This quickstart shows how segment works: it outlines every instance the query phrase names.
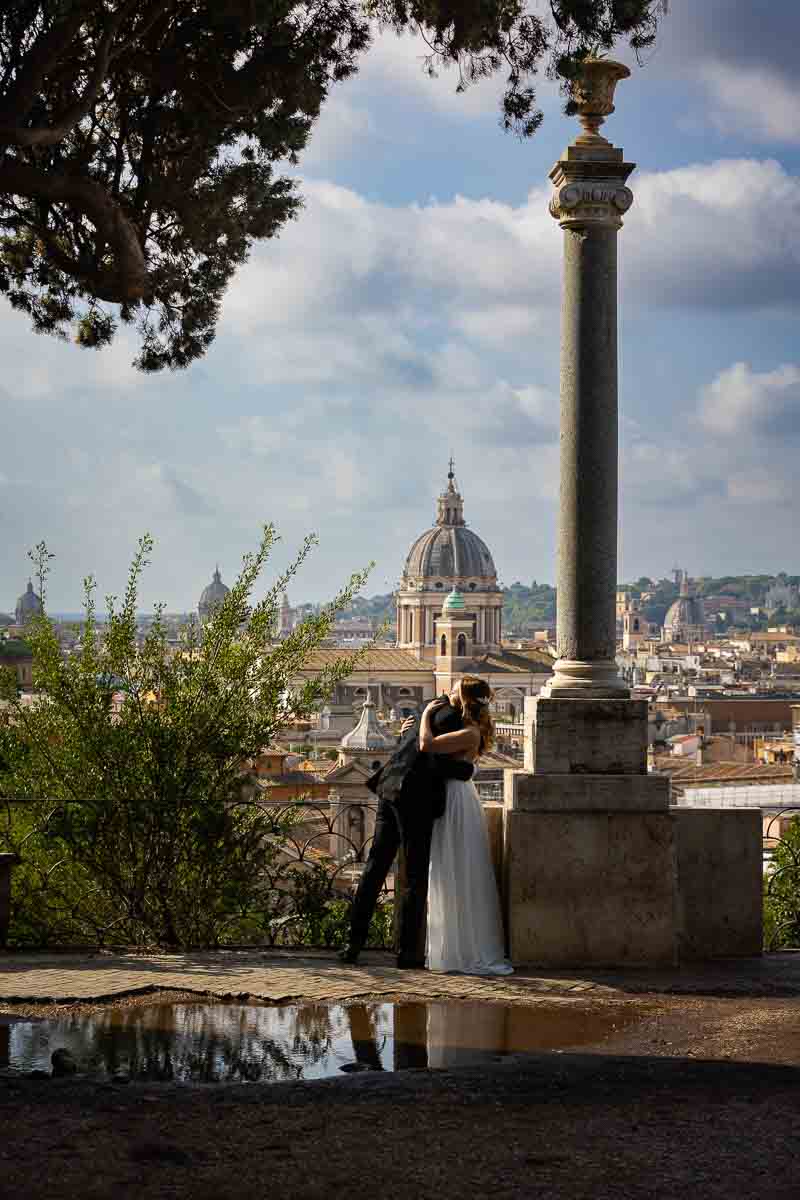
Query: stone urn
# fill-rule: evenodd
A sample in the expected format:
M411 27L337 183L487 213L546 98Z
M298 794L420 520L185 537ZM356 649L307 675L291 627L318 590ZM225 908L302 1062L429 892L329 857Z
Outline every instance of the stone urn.
M576 138L576 143L584 145L607 144L607 140L598 131L607 116L615 111L613 100L616 86L619 81L630 76L630 69L623 64L612 60L596 58L586 58L579 66L571 83L569 111L578 116L584 131Z

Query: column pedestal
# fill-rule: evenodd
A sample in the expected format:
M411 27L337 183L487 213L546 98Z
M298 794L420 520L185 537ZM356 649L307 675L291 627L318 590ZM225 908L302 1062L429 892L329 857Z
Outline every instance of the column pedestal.
M669 813L669 781L646 773L646 703L641 701L550 698L525 699L526 771L506 771L504 847L504 895L511 960L553 966L672 965L677 961L677 851L674 824Z
M669 779L646 773L646 705L643 701L542 698L525 700L526 770L505 772L503 891L510 954L514 962L556 967L672 966L682 959L751 956L761 953L761 825L758 811L689 810L669 807Z

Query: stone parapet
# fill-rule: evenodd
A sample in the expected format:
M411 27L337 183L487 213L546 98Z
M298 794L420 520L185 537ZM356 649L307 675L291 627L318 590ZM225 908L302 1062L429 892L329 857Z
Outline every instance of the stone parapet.
M624 775L610 776L568 775L535 775L522 771L505 771L505 804L512 811L545 812L667 812L670 792L668 777L654 775Z
M678 883L678 922L679 956L685 960L759 956L763 942L763 869L761 812L757 810L674 808L670 814L676 828Z
M660 777L532 776L520 771L507 771L502 889L512 961L550 966L586 966L665 965L684 961L756 956L762 951L762 829L758 810L667 808L668 781Z
M558 966L675 965L678 955L676 912L677 872L676 827L670 812L520 811L506 808L505 821L504 894L510 953L513 962Z

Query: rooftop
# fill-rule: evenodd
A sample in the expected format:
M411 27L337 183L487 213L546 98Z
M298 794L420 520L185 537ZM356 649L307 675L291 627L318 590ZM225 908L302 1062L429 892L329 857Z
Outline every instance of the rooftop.
M413 672L431 674L431 663L420 661L406 651L393 648L377 648L360 655L352 676L367 675L381 671ZM331 647L313 650L307 655L301 674L316 673L339 664L344 659L351 658L353 652L347 649Z
M464 664L464 673L484 674L489 673L501 673L518 674L551 670L555 659L544 650L509 650L505 649L498 653L490 653L472 660Z
M731 762L711 763L698 765L690 759L669 755L657 755L654 760L657 773L669 775L672 782L681 786L697 785L707 786L737 783L752 785L791 782L793 777L792 764L764 764Z

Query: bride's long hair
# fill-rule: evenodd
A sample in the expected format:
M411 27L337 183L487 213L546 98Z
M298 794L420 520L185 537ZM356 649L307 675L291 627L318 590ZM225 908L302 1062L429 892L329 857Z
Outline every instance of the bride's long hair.
M461 678L459 685L462 712L465 723L477 726L480 734L479 755L490 749L494 743L494 727L489 708L493 694L487 682L475 676L466 675Z

